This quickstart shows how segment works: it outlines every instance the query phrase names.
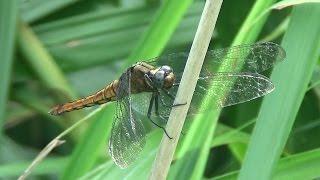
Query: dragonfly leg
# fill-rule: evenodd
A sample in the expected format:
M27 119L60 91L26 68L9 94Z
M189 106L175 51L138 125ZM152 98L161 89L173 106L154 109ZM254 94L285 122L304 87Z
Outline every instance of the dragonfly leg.
M167 90L163 88L160 89L169 97L173 100L175 99L175 96L173 95Z
M186 103L181 103L173 104L172 107L183 106L181 105L186 105L188 103L184 102Z
M171 94L170 93L170 92L165 89L161 88L161 89L164 93L166 95L172 99L173 100L176 98ZM171 105L167 105L162 97L160 97L160 100L165 107L170 107L170 108L175 106Z
M148 85L154 89L155 92L156 90L159 95L159 91L158 88L154 85L152 81L148 75L145 75L144 77ZM164 102L163 98L160 97L160 99L162 103L165 107L173 107L183 105L187 104L186 103L176 104L172 105L168 105ZM163 88L160 88L164 93L165 94L173 100L176 98L170 93L170 92ZM177 86L180 84L175 84L172 86Z
M173 105L168 105L163 98L163 97L160 96L160 99L161 103L164 107L171 108L172 106Z
M163 130L168 138L171 139L173 138L171 137L170 137L164 127L161 126L154 122L151 118L151 113L153 104L155 100L156 94L157 93L153 93L150 102L147 114L148 119L155 125Z
M175 95L174 97L170 92L165 89L161 88L162 91L169 97L173 100L175 99ZM168 107L174 107L188 104L186 103L177 103L179 104L174 104ZM159 99L163 102L164 106L166 104L164 103L162 98Z
M158 110L159 102L158 101L159 95L158 93L155 97L155 112L158 117L160 117L160 119L161 119L167 123L168 119L165 118L159 114L159 108ZM163 100L160 96L160 99L162 103L162 104L167 106L168 105L164 104ZM181 134L183 135L187 134L186 133L182 131Z
M156 94L155 97L155 114L159 117L161 118L160 119L164 121L166 123L167 123L167 119L165 118L161 115L160 116L159 110L159 103L158 98L159 100L159 94ZM164 104L162 105L166 106L168 105ZM162 103L164 103L163 100Z

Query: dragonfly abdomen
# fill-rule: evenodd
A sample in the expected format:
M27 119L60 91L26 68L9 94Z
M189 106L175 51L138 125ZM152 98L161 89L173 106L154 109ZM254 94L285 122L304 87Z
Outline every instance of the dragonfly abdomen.
M89 107L102 104L116 100L116 96L115 91L118 85L118 80L115 80L107 86L101 90L94 94L71 102L66 102L68 103L58 105L52 108L48 113L54 115L59 115L65 112L69 112L74 110L78 110L87 107Z

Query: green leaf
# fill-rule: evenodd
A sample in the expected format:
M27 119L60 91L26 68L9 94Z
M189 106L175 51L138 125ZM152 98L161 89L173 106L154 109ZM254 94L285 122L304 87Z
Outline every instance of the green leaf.
M63 74L58 66L54 61L40 41L37 38L36 34L33 33L32 29L25 24L21 23L19 27L19 32L18 41L20 49L27 58L28 62L32 66L33 70L37 73L39 79L48 87L61 90L69 97L73 99L77 97L74 92L71 88L63 75Z
M37 20L60 9L69 5L79 0L56 0L52 1L32 0L27 0L29 1L20 0L20 5L22 17L25 22L32 22Z
M17 5L16 1L0 1L0 37L1 41L0 46L0 57L1 61L0 70L0 88L1 86L0 97L0 139L1 137L2 131L6 113L9 88L10 82L11 72L13 57L15 41L15 37L17 20Z
M77 99L77 96L67 81L61 70L55 62L42 44L32 30L27 24L20 23L18 34L18 44L21 51L26 58L27 62L31 67L33 71L34 71L38 78L46 88L47 92L50 89L59 92L63 94L68 98L73 99ZM81 112L75 114L69 114L71 121L67 121L70 123L74 122L81 118L82 116ZM77 129L75 134L81 134L81 129Z
M72 156L62 176L62 179L76 179L83 175L91 169L96 162L99 157L103 157L106 158L108 141L107 142L107 137L110 133L112 125L112 116L109 115L114 113L115 109L113 105L109 105L102 110L102 106L98 111L94 112L86 118L90 118L91 124L87 130L83 135L83 137L72 153Z
M156 10L156 7L142 7L144 8L126 9L120 9L116 11L108 12L93 12L86 14L50 22L41 24L34 27L35 32L39 35L39 38L44 44L63 70L68 72L76 70L100 65L121 60L129 55L132 50L136 45L139 38L145 32L153 18ZM175 48L181 46L192 41L203 3L195 3L188 11L184 18L181 21L174 34L168 43L168 47ZM130 64L143 59L139 58L134 60ZM160 36L157 38L161 39L164 37ZM156 54L151 57L159 56ZM164 36L164 32L160 33Z
M163 131L159 129L157 130L152 132L148 134L148 140L146 144L146 146L135 162L126 169L121 169L114 164L111 160L111 159L105 163L97 167L89 173L82 177L81 179L137 179L147 179L149 175L153 161L157 152L160 139L161 139L163 132Z
M129 61L127 65L129 65L138 59L147 59L155 57L159 55L163 50L165 46L171 37L171 36L181 21L183 16L186 12L192 2L191 0L186 0L181 2L179 1L165 1L160 8L154 20L145 34L134 50L129 58Z
M278 164L275 170L275 172L272 179L278 180L297 179L314 179L318 177L319 177L320 157L320 149L316 149L314 150L305 152L294 155L284 158L281 159ZM217 180L226 180L237 179L238 174L239 176L239 171L235 171L212 179Z
M247 153L243 166L240 173L239 179L270 179L280 157L302 101L313 70L320 52L320 26L318 25L320 13L320 5L304 5L295 7L291 17L292 18L282 44L288 54L286 60L274 68L271 78L277 89L265 98L262 105ZM305 21L305 17L308 17L308 21Z
M65 158L48 158L45 160L35 168L29 178L32 179L31 177L42 175L49 175L47 174L54 175L59 174L65 167L65 162L69 159ZM25 161L21 162L16 162L0 166L0 178L7 179L14 178L12 179L17 179L30 163L29 161Z

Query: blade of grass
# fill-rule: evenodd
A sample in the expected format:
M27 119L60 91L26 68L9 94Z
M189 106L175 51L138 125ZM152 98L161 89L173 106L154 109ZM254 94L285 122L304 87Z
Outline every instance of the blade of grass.
M260 14L270 7L272 4L276 2L276 0L258 0L254 5L248 16L245 21L242 25L237 35L233 41L231 46L242 44L252 43L255 42L264 25L267 20L268 16L271 12L269 11L264 14L261 18ZM231 144L229 147L232 152L236 158L240 161L242 161L244 157L243 148L240 144L240 146L236 144ZM258 21L255 21L258 17L260 17ZM254 20L255 22L254 24L252 23Z
M147 32L144 35L130 56L127 65L130 65L137 60L153 58L161 54L165 46L170 39L173 33L180 22L183 16L192 2L191 0L186 0L181 2L179 1L166 1L160 8L155 18Z
M54 158L50 157L45 160L35 168L30 176L30 177L38 175L58 174L59 173L64 169L65 165L65 162L69 159L64 157L62 158ZM8 164L2 165L0 167L0 178L7 179L9 179L15 177L14 179L15 179L28 167L30 163L29 161L27 162L16 162Z
M158 143L163 134L163 132L160 128L148 133L148 140L146 146L137 161L132 164L133 165L126 169L120 169L110 160L102 165L97 167L81 178L82 179L133 179L133 178L138 179L146 179L150 170L150 166L152 163L156 154L158 147ZM211 146L213 147L229 143L248 143L249 135L240 131L238 129L234 129L221 125L216 128L219 130L224 132L215 136L218 138L213 140ZM177 170L176 174L180 175L179 177L183 178L183 172ZM172 167L173 168L180 162L184 162L179 159ZM167 179L173 179L177 177L171 178L171 176ZM183 166L187 169L187 165ZM222 133L227 132L229 133Z
M286 61L275 67L271 78L277 89L270 95L266 97L262 104L255 129L252 136L244 163L238 179L270 179L283 149L305 93L305 91L310 80L313 69L319 55L320 45L320 28L319 23L320 9L320 5L302 5L294 8L288 30L284 38L282 45L286 50L288 55ZM304 20L308 16L308 21Z
M273 4L277 0L258 0L254 5L248 16L245 21L242 25L237 35L232 44L232 46L240 44L251 43L252 43L256 40L264 25L270 13L270 11L266 12L264 16L258 19L260 20L256 21L254 25L251 23L254 21L260 16L261 12L263 12Z
M38 157L34 159L34 160L21 175L22 176L19 176L18 180L23 180L27 178L30 174L35 166L37 166L52 150L58 146L59 146L65 142L66 141L57 140L53 140L55 141L51 141L39 154Z
M276 168L275 172L273 176L273 179L277 180L296 179L314 179L319 178L320 174L320 149L317 149L305 152L304 152L291 156L284 158L279 161L279 163Z
M252 124L252 120L250 123L248 123L241 127L236 129L233 129L229 127L222 124L218 124L216 132L213 139L212 138L211 146L213 147L230 144L233 143L239 143L248 144L250 138L250 134L246 133L242 131L241 130L246 127L250 124ZM223 131L219 133L218 132L218 131Z
M133 164L126 169L121 169L117 166L110 160L107 162L103 164L104 168L97 167L92 171L80 179L147 179L151 168L151 166L157 151L159 142L162 136L163 132L160 128L148 133L148 140L146 146L143 150L141 154L138 158L137 161L133 162Z
M261 42L265 42L272 41L274 39L278 38L285 33L286 30L288 26L290 18L288 17L282 21L280 25L273 30L272 33L263 38L258 41Z
M269 7L262 12L259 16L254 19L249 23L247 28L249 29L250 27L266 15L270 13L271 11L275 9L279 10L288 7L293 6L298 4L313 3L319 3L320 1L318 0L285 0L278 2Z
M93 119L105 122L103 123L109 123L113 121L105 121L104 117L106 113L100 109L98 109L93 112L70 127L61 133L50 142L37 156L24 172L24 173L30 174L32 169L36 167L48 154L55 146L56 144L60 144L64 142L64 141L60 139L65 136L79 127L79 125L92 119ZM102 128L105 129L105 126L101 126L99 127L95 125L100 123L94 123L90 126L92 127L88 130L92 130L94 132L99 132L97 133L91 133L91 131L87 131L87 135L89 132L89 140L93 140L91 141L82 141L81 146L82 147L83 147L82 151L89 150L87 149L92 150L87 154L91 154L89 156L85 156L85 160L87 160L86 157L89 157L92 155L95 157L99 150L103 143L101 143L101 138L99 137L104 136L100 133L105 132L98 128ZM76 161L76 165L78 162L83 165L80 167L88 167L87 163L88 164L93 163L89 158L89 161L80 161L76 158L73 158L69 161ZM74 172L68 172L68 174L70 174L74 176L76 176L82 173ZM25 178L25 175L23 175L20 177ZM69 168L64 169L67 170L71 168ZM78 156L74 156L72 157L76 157ZM113 109L108 108L111 110Z
M215 125L217 125L217 123L212 124L213 121L217 121L219 119L212 119L211 116L204 117L209 114L204 115L200 115L196 116L203 119L201 123L194 123L191 128L187 131L186 139L184 139L183 143L180 148L174 168L170 169L169 175L170 179L185 179L191 177L194 179L201 179L203 175L207 161L208 155L211 148L213 147L212 142L212 138L214 134Z
M0 94L0 138L1 138L5 117L8 97L8 93L10 84L10 80L12 64L14 49L16 29L17 19L17 11L18 6L16 1L0 1L0 37L1 41L0 46L0 57L1 61L0 72L0 85L1 89Z
M177 104L187 102L187 104L182 106L178 106L172 109L166 128L167 132L171 135L173 139L169 139L166 135L163 136L160 147L159 151L154 162L153 168L151 173L149 179L166 179L169 169L181 132L187 113L190 103L201 69L212 35L215 24L221 7L222 1L216 1L208 0L205 5L197 31L190 52L181 80L177 94L175 98L174 104ZM192 177L196 179L198 177Z
M319 175L320 169L319 170L320 164L320 149L316 149L314 150L305 152L294 155L284 158L281 159L278 164L276 168L275 173L272 179L278 180L297 179L315 179L320 176ZM213 180L226 180L237 179L238 174L239 176L239 171L235 171L218 177L213 178Z
M44 99L40 97L35 97L35 94L32 94L31 90L25 88L23 89L16 89L12 90L12 92L14 95L12 96L12 100L13 100L20 103L23 106L28 108L29 109L35 110L39 113L45 117L46 117L51 120L52 120L64 129L66 129L68 126L69 125L65 122L67 121L61 121L61 119L59 117L55 116L53 116L47 113L49 108L46 101L42 100ZM79 137L72 137L76 139Z
M144 8L121 10L111 13L107 13L102 14L97 12L92 13L60 20L39 25L34 28L40 39L56 59L60 66L64 71L69 71L77 69L82 69L107 63L121 59L128 56L137 43L141 34L143 34L152 20L156 9L148 7ZM170 49L175 48L192 41L192 34L194 34L196 25L200 16L201 10L204 4L199 2L193 4L188 10L185 16L181 21L174 35L169 42ZM157 38L161 39L162 35ZM134 59L137 61L142 59ZM158 56L159 54L153 55ZM166 29L167 27L162 28Z
M63 91L69 97L76 100L77 96L76 95L69 85L60 69L59 68L52 58L48 53L36 36L27 24L21 23L19 27L19 33L18 40L19 46L21 50L27 58L28 61L42 82L44 84L48 87L55 89L59 89Z
M102 110L98 110L96 113L92 113L93 117L92 119L93 121L89 127L81 140L74 150L71 158L61 178L62 179L76 179L82 176L88 172L93 166L96 162L98 158L102 155L101 150L104 149L104 156L107 152L107 145L108 145L106 136L110 134L111 129L112 125L112 116L109 114L113 114L115 109L113 105L108 105L108 107Z
M35 21L52 13L77 1L78 0L62 0L48 1L36 0L33 0L29 1L20 1L20 8L23 20L30 23Z
M320 1L318 0L284 0L282 1L281 1L277 3L273 6L270 8L277 9L282 9L287 7L301 4L310 3L320 3Z
M45 86L47 88L46 90L52 89L61 91L63 93L69 98L73 99L77 99L77 96L68 83L59 67L48 53L36 36L27 24L20 23L18 31L18 44L21 51L25 56L27 61L39 79ZM69 114L70 120L66 122L72 124L80 119L83 116L80 111L79 113ZM71 132L75 134L73 137L80 135L83 130L80 128L73 132Z

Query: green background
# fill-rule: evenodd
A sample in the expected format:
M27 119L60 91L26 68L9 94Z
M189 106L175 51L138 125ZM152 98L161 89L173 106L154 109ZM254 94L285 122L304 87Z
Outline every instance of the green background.
M205 1L111 0L56 0L52 1L34 0L0 1L0 174L0 179L17 179L37 155L52 139L75 123L84 118L85 122L79 125L63 138L66 142L52 151L45 159L32 170L29 179L73 179L77 178L90 179L147 179L163 132L151 126L146 147L138 158L128 169L122 170L113 164L107 151L107 144L110 133L114 111L114 102L99 108L91 108L70 113L62 117L54 117L46 114L53 105L91 94L99 90L118 77L129 65L142 60L173 52L189 51L194 37ZM309 179L320 177L320 120L319 116L320 76L319 58L320 48L320 4L305 4L287 7L280 10L269 10L276 1L266 0L244 0L240 1L224 1L212 39L211 49L261 41L273 41L284 47L287 53L285 61L275 66L274 70L265 73L270 76L276 87L275 91L265 97L232 107L225 108L219 113L213 112L198 117L193 121L187 121L183 130L186 134L180 140L174 161L170 169L168 179ZM283 1L287 5L302 1Z

